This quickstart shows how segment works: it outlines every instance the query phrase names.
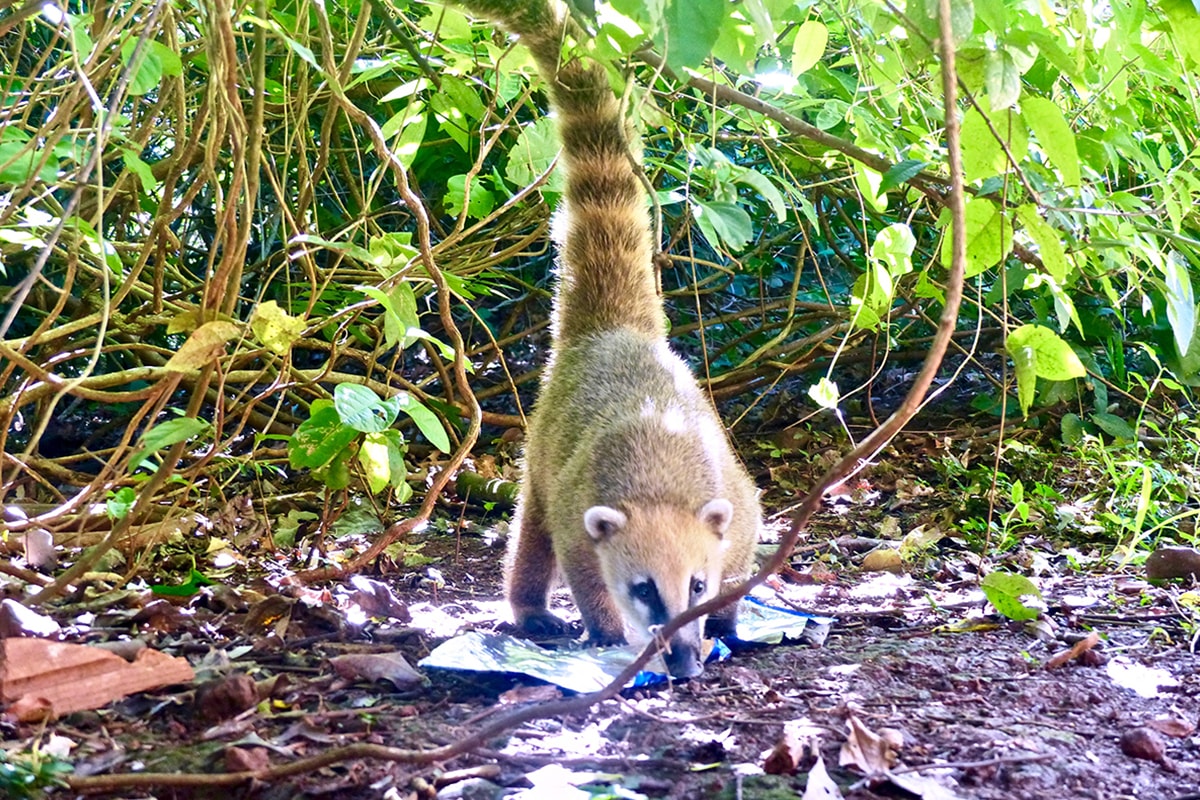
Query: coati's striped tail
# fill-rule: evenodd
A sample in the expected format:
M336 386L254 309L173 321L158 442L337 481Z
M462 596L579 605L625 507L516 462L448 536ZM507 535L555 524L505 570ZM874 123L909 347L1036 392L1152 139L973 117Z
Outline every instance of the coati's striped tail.
M647 201L630 143L631 137L603 68L576 58L560 64L563 41L571 24L561 4L544 0L463 0L463 4L475 13L500 22L529 48L550 90L553 108L557 111L563 165L566 171L566 208L557 224L560 249L560 278L555 302L554 335L565 344L598 331L625 328L660 337L663 332L663 316L652 269L652 249Z

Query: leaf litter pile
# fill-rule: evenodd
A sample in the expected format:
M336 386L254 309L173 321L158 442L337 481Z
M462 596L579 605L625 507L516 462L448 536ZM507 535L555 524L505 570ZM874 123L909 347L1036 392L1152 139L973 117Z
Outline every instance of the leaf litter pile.
M835 491L787 566L768 583L777 605L837 618L822 647L788 644L739 648L694 680L628 689L614 699L504 724L505 716L574 695L555 686L509 674L420 668L418 664L437 644L466 631L513 633L501 588L508 494L503 486L485 504L471 501L475 475L461 481L427 529L409 535L363 574L341 583L304 585L297 573L318 563L338 563L364 548L382 527L375 510L352 502L321 536L319 492L250 503L244 496L194 518L161 543L113 560L75 583L74 592L40 607L27 600L42 578L24 562L33 542L10 542L0 612L0 699L4 704L0 796L30 797L68 780L75 791L123 797L204 797L223 790L254 797L571 798L1200 798L1200 600L1195 549L1163 546L1142 566L1068 543L1088 529L1096 505L1011 488L993 511L995 523L971 539L972 525L988 513L964 447L923 433L902 437L877 465ZM785 514L790 495L822 467L820 435L764 444L772 466L758 475L767 507ZM1045 470L1072 477L1082 497L1090 478L1066 461ZM496 734L464 753L452 753L454 744L493 725ZM557 611L572 614L568 594L559 592ZM487 477L493 459L483 456L474 466ZM964 469L929 472L933 460Z

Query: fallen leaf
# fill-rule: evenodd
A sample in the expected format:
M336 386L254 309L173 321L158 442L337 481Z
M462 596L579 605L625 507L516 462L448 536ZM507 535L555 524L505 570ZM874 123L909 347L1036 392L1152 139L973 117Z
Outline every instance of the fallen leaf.
M868 572L886 572L899 573L903 571L903 563L899 550L894 548L885 546L867 553L861 563L862 570Z
M365 680L369 682L384 680L391 682L397 691L418 686L425 682L425 677L408 664L403 655L397 652L374 654L348 654L331 659L331 664L339 676L348 680Z
M851 715L847 722L850 732L846 741L842 746L839 757L839 766L855 765L866 775L877 775L885 773L896 763L897 757L893 743L868 729L856 716Z
M1165 735L1174 738L1186 738L1192 735L1196 730L1196 725L1186 720L1175 718L1169 718L1165 719L1156 719L1148 721L1145 726Z
M1048 659L1045 665L1046 669L1056 669L1071 661L1076 659L1086 652L1094 648L1101 641L1097 632L1093 631L1065 651L1061 651Z
M229 747L224 751L226 772L242 772L262 770L270 766L269 752L266 748L260 747L247 748L243 747Z
M257 635L274 632L281 636L285 633L291 617L291 612L295 601L281 595L271 595L251 607L243 623L243 630L249 635Z
M790 774L796 771L810 754L819 758L819 745L823 729L814 725L806 718L785 722L781 736L774 748L765 755L763 767L764 771L770 774Z
M802 800L833 800L843 798L838 786L830 777L819 752L813 767L809 772Z
M362 576L353 576L350 584L357 590L350 596L350 600L358 605L369 617L390 617L406 623L411 621L411 615L406 604L397 597L388 585Z

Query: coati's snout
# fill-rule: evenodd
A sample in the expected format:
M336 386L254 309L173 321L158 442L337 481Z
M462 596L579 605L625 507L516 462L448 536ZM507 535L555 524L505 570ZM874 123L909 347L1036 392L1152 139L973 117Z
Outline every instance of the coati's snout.
M691 623L673 637L667 650L662 654L669 672L673 678L680 679L695 677L703 671L703 659L700 634L701 624L699 621Z
M632 506L622 510L606 506L593 506L584 513L585 527L594 544L605 585L624 626L625 637L631 644L644 645L654 637L656 631L678 615L715 595L721 580L723 556L729 545L724 536L732 519L733 507L729 501L718 497L696 511L660 506ZM692 678L703 671L702 639L705 617L692 621L673 635L662 655L671 674L674 678Z

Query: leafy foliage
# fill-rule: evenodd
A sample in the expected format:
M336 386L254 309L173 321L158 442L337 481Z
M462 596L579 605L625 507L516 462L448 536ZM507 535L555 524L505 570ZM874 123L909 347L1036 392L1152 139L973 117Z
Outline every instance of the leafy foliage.
M127 3L1 13L0 264L12 303L0 326L0 413L6 450L24 450L23 468L53 482L86 487L101 470L130 486L140 464L156 453L181 453L180 477L195 482L209 469L282 462L266 442L290 436L288 467L312 472L326 487L349 487L356 466L373 492L401 484L413 435L450 450L465 427L466 404L452 361L464 358L477 396L509 413L544 346L548 216L562 193L552 126L528 54L454 6L395 0L370 7L262 0L238 10L220 3L146 10ZM862 402L883 360L916 354L940 312L948 227L934 0L911 0L901 6L866 2L622 0L571 7L589 53L614 64L613 81L641 130L663 256L659 261L676 344L706 358L714 396L766 399L791 376L806 372L814 412ZM1185 403L1200 377L1194 273L1200 267L1196 123L1200 25L1187 0L1098 4L955 1L953 22L960 70L973 303L961 320L965 358L1005 352L1012 369L979 359L973 368L996 373L991 408L1010 397L1025 415L1065 404L1064 439L1133 440L1151 391L1162 408ZM97 442L65 439L69 413L111 425ZM347 393L374 387L351 409Z

